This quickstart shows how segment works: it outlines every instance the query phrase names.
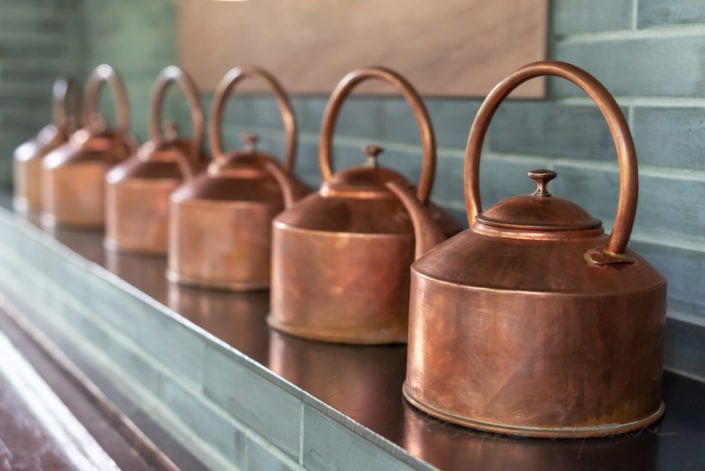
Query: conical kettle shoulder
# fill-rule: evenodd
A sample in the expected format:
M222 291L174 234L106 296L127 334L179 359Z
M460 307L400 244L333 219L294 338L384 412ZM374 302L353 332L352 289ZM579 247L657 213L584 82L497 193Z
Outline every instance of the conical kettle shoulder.
M413 229L410 219L401 202L391 194L389 198L379 199L371 199L336 197L327 197L314 193L297 202L294 206L278 215L275 219L275 224L279 227L312 231L353 235L377 234L386 235L403 235L413 236Z
M434 247L412 265L412 271L420 276L455 286L460 289L471 288L505 291L519 294L524 292L552 294L616 294L638 290L645 290L665 284L665 279L642 257L629 249L626 254L633 260L618 267L598 267L585 259L586 252L606 244L609 238L605 235L574 240L532 240L494 236L469 229Z

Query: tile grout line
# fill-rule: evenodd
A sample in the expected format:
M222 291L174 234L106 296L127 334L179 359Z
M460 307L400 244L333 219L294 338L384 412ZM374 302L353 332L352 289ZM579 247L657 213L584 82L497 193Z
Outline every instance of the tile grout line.
M655 26L639 29L632 29L630 24L629 29L580 33L576 33L559 36L555 41L556 45L575 44L586 44L600 42L614 42L621 41L638 40L682 38L703 36L705 33L705 23L681 24L671 25Z
M632 0L631 19L631 29L634 31L638 30L638 1L640 0Z
M299 444L298 463L303 467L304 458L303 453L304 455L304 419L305 405L304 401L300 401L300 407L299 405L300 410L299 415Z

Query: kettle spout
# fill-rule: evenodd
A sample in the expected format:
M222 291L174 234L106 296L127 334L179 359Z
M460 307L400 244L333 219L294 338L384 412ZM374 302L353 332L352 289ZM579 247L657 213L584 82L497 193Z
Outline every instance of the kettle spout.
M297 199L297 193L294 181L287 172L274 162L266 162L263 167L274 177L282 192L284 201L284 209L289 209Z
M415 238L415 259L419 258L436 245L445 240L445 238L438 224L433 220L429 211L418 199L415 193L407 187L396 182L386 182L387 188L395 194L400 200L409 214L414 228Z

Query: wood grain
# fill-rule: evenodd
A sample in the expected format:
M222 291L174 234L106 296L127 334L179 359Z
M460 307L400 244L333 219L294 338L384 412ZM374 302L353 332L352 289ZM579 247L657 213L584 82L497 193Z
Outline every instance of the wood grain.
M296 93L328 93L345 73L355 68L372 64L389 66L404 74L426 95L484 96L498 80L523 64L546 58L547 0L434 0L259 0L239 1L181 0L179 17L180 63L193 74L203 89L212 90L227 69L235 65L258 64L271 69L289 90ZM544 95L544 82L536 79L517 90L516 96L535 97ZM364 92L387 92L390 88L365 86Z

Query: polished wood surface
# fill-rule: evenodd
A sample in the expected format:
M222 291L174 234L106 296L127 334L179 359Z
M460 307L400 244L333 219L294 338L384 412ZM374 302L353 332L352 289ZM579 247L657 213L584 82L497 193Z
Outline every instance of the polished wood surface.
M260 63L273 70L293 93L329 93L339 76L353 68L371 64L383 64L401 71L426 95L463 95L484 96L498 80L525 62L546 58L547 0L512 1L454 0L418 2L410 3L404 0L366 0L346 1L334 0L221 2L197 0L180 1L179 28L179 53L181 65L196 73L195 78L205 89L213 90L224 71L224 66L235 60L239 63ZM543 96L544 83L536 81L517 91L517 96ZM365 87L366 91L390 93L389 87Z

